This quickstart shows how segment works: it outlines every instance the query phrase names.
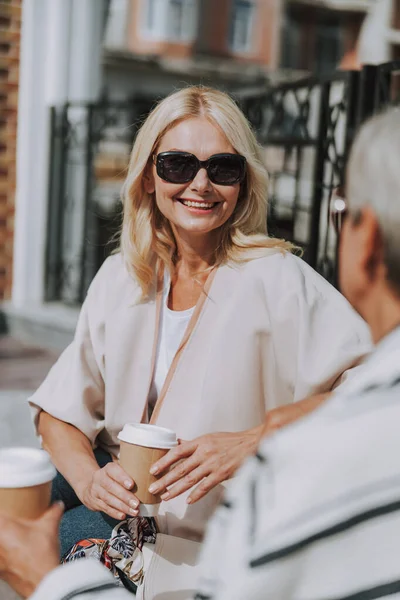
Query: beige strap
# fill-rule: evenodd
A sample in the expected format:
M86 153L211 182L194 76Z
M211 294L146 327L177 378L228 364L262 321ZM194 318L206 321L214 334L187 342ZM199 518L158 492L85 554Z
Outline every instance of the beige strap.
M155 364L157 352L158 338L159 334L160 322L161 310L163 298L163 275L160 271L157 276L156 295L156 314L155 331L154 335L151 361L150 378L148 385L147 397L144 408L141 421L147 423L148 419L148 398L150 391L154 375L155 369Z
M210 273L206 281L193 313L186 329L180 345L175 355L167 374L165 381L161 390L152 414L150 421L151 424L155 424L159 415L161 409L178 364L189 339L197 323L215 276L217 270L215 267Z

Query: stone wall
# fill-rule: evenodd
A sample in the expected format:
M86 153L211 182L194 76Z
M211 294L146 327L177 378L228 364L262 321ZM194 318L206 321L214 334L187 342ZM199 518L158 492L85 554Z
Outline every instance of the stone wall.
M22 0L0 0L0 300L10 298L12 282L13 231L14 211L14 203L16 179L16 153L19 57L21 22L21 8Z

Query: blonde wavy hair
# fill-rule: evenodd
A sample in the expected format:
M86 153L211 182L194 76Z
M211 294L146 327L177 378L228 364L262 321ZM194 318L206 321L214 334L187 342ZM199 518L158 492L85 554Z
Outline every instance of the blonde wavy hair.
M243 263L276 251L293 251L293 246L287 241L267 237L267 205L268 173L263 163L261 149L243 113L228 95L215 89L198 86L192 86L173 93L161 101L152 111L138 132L131 154L127 177L122 191L123 209L123 221L120 236L120 250L129 271L141 287L143 299L148 297L160 268L168 268L172 277L177 256L176 241L170 224L158 208L153 194L147 194L144 185L144 175L164 135L173 127L184 120L196 117L205 117L222 131L234 149L247 159L247 172L245 181L241 188L238 202L232 215L220 228L220 242L215 251L215 267L228 262Z

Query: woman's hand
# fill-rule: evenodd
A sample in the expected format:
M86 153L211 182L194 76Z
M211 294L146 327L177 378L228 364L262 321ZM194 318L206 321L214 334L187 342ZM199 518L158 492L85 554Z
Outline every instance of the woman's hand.
M59 565L59 552L58 531L59 525L64 509L62 503L56 503L40 518L36 520L29 520L13 518L5 515L0 517L0 578L6 581L18 594L24 598L31 596L44 577Z
M194 503L206 495L209 491L220 483L230 478L246 458L256 450L262 430L262 426L247 431L235 433L215 433L202 436L192 441L181 441L177 447L171 450L161 459L154 464L150 470L153 475L165 473L170 467L174 467L149 488L150 493L161 495L162 500L169 500L176 497L198 484L187 498L187 504Z
M94 471L90 483L77 491L77 495L85 506L93 511L100 511L105 513L114 519L121 520L125 519L127 515L132 516L138 516L138 508L140 503L136 496L130 491L134 486L134 482L131 477L127 475L120 465L116 462L112 462Z

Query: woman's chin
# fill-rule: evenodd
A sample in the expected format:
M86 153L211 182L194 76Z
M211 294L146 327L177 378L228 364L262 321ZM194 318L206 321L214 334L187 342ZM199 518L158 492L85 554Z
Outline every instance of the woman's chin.
M183 220L185 221L174 222L174 229L176 229L178 233L181 232L185 234L202 235L206 235L210 233L216 229L221 226L222 223L218 223L213 220L208 219L204 217L196 217L198 216L187 219Z

